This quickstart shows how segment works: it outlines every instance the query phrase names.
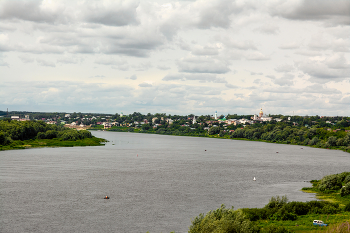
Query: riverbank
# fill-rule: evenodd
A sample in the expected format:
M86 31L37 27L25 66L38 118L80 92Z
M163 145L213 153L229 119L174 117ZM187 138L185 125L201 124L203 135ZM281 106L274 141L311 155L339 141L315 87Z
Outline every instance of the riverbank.
M104 146L103 142L107 141L106 140L101 138L93 137L89 138L79 139L78 140L72 141L63 141L57 138L49 139L44 139L22 140L24 141L19 140L13 141L11 144L7 145L0 145L0 151L6 150L25 149L35 148L46 147L66 147L87 146Z
M277 141L258 139L253 139L232 137L231 135L226 134L222 135L218 134L211 135L208 133L204 133L194 132L186 133L182 132L180 133L176 131L164 131L146 130L142 130L141 128L114 126L110 128L104 129L105 128L101 125L97 125L93 127L88 130L100 130L118 132L128 132L137 133L156 134L169 135L178 136L201 137L215 138L222 139L240 140L251 141L255 141L262 142L279 144L294 145L298 145L302 147L306 147L304 146L323 149L342 150L342 151L350 153L350 146L329 146L329 145L326 147L321 144L311 145L306 145L300 142L286 141Z
M311 181L313 187L303 188L302 191L310 193L315 193L317 198L324 201L294 202L288 202L287 197L272 197L267 205L262 208L246 208L235 210L231 209L227 209L223 206L216 210L208 212L206 215L201 214L193 220L189 233L200 233L204 229L211 228L212 230L207 232L215 232L216 228L225 229L219 232L230 232L235 228L240 229L245 228L252 232L268 233L277 232L285 233L292 232L297 232L301 233L308 232L348 232L350 225L350 172L344 172L339 174L326 176L319 180L315 180ZM328 227L313 225L313 220L320 220L327 224Z

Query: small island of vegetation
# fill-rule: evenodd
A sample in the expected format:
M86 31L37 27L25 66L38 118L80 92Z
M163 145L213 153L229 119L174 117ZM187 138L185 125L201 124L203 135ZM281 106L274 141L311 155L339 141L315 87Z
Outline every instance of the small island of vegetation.
M272 197L267 205L262 208L246 208L235 210L233 208L226 208L223 204L219 209L211 211L206 214L201 214L192 220L192 224L189 229L189 233L234 233L238 232L243 233L271 233L312 232L323 232L344 233L350 231L350 172L342 172L344 173L326 176L319 180L314 180L310 182L314 185L310 188L303 188L303 191L316 193L318 198L324 201L295 202L297 201L288 202L287 196L279 197ZM313 220L322 220L329 226L325 227L313 225Z
M63 126L51 124L47 124L42 121L15 121L8 119L0 120L0 150L21 149L39 147L62 147L85 146L95 146L104 145L100 143L106 140L92 136L91 132L84 130L77 130L63 127Z

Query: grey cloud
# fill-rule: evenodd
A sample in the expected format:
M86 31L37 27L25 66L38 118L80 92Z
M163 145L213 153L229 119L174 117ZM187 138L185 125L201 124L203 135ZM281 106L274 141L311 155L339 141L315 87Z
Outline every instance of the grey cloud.
M305 88L296 88L292 87L284 88L277 87L279 88L266 88L263 90L264 92L279 93L285 93L298 94L293 96L297 96L304 95L309 95L310 98L314 98L314 94L331 95L342 95L341 91L338 90L334 88L328 88L321 84L312 84L312 85L304 87Z
M229 48L233 48L241 50L257 50L255 43L249 40L242 41L238 41L230 38L231 37L223 36L216 36L216 38L215 39L222 42L225 46Z
M347 0L338 0L334 1L322 0L304 0L302 1L280 1L277 5L271 6L270 11L273 16L280 16L288 19L299 20L322 20L328 22L329 25L339 25L343 24L350 25L350 19L349 17L350 13L350 2Z
M192 54L201 56L210 55L218 55L219 52L217 47L211 46L195 46L192 50Z
M350 64L346 59L344 55L345 54L334 54L333 56L329 57L325 60L325 64L330 68L335 69L348 69L350 68Z
M9 64L6 62L0 59L0 66L4 66L9 67Z
M165 78L164 76L162 80L165 81L180 80L184 81L185 80L186 80L184 75L180 74L169 74L165 76Z
M139 22L137 18L137 14L136 10L139 5L139 1L127 0L122 1L118 1L104 2L102 5L98 2L87 2L81 6L82 10L82 16L83 20L91 23L95 23L102 24L110 26L123 26L127 25L138 24Z
M254 72L250 72L250 75L263 75L263 73L261 72L258 73Z
M287 74L283 76L283 77L276 79L273 80L274 83L281 86L291 86L293 85L293 81L294 77L295 76Z
M231 89L235 89L240 88L238 86L227 83L225 85L226 87Z
M37 63L41 66L54 67L56 67L55 63L53 63L53 62L41 59L36 59Z
M276 79L277 78L273 75L266 75L265 77L272 79Z
M204 29L208 29L214 27L228 28L230 26L231 22L230 16L233 14L237 14L243 10L233 1L229 0L221 0L219 1L199 1L194 4L193 7L198 7L199 10L198 19L195 25L199 28Z
M136 80L137 78L137 77L134 73L134 75L129 76L131 77L126 77L126 79Z
M106 56L96 59L95 62L96 64L105 65L110 65L112 69L124 70L122 71L124 71L129 69L129 65L128 65L127 61L120 59L116 59L112 57Z
M293 65L283 64L285 65L280 65L274 69L275 71L280 72L290 72L294 70L295 69Z
M350 76L350 69L348 68L337 69L333 69L326 65L325 62L315 61L307 61L305 62L299 62L298 61L297 66L300 70L306 74L310 75L312 77L319 79L323 79L324 82L326 82L334 80L341 80L345 78L349 78Z
M75 64L79 63L79 61L83 60L81 59L70 57L64 57L56 60L58 61L56 62L63 64Z
M152 87L152 84L144 82L145 83L141 83L137 86L144 87Z
M125 60L117 59L114 58L109 56L105 56L103 57L97 58L95 61L96 64L105 65L115 65L117 66L127 64L127 62Z
M144 71L150 69L152 66L151 62L142 62L144 63L140 63L137 65L131 66L137 71Z
M326 35L320 33L313 36L312 37L308 45L309 49L318 51L322 51L331 50L335 52L350 52L350 40L349 38L343 39L345 38L329 39L328 39Z
M24 63L33 63L35 60L36 59L26 56L19 56L18 58Z
M298 50L294 53L296 54L306 56L311 56L309 57L316 56L321 56L322 54L322 52L320 51L304 50Z
M12 1L6 0L8 1L2 1L0 7L0 19L7 20L17 19L36 22L43 23L53 23L57 21L65 21L65 17L64 12L64 7L60 5L56 5L56 8L53 7L47 8L42 1L28 1L10 0Z
M151 51L155 50L165 42L163 37L157 32L155 28L149 28L145 27L143 28L125 29L119 31L111 32L107 32L106 36L108 39L104 41L104 45L100 47L100 52L108 54L123 54L128 56L143 57L148 57Z
M265 24L260 27L253 30L264 34L272 35L275 35L279 33L280 31L278 26L271 24Z
M157 68L161 70L169 70L170 68L170 67L163 65L158 65Z

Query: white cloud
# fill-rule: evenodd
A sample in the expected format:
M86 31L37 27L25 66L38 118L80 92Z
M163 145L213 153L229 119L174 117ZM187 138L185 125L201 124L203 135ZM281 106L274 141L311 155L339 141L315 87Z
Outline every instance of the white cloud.
M42 59L36 59L37 63L41 66L54 67L56 67L55 63L53 63L53 62Z
M290 42L282 44L278 47L281 49L296 49L300 47L300 44L296 42Z
M260 52L256 51L257 52L249 52L245 54L245 58L248 60L254 60L258 61L263 60L270 60L270 57L269 57L265 55Z
M285 64L284 65L280 65L275 68L274 70L278 72L290 72L294 70L294 66L293 65Z
M141 83L137 86L144 87L150 87L154 86L150 83L144 82L142 83Z
M24 63L33 63L35 60L36 59L26 56L19 56L18 58Z
M180 60L177 64L180 72L193 73L208 73L223 74L228 72L231 70L227 67L229 66L223 62L205 57L188 57Z
M280 31L279 27L277 25L269 24L265 24L255 29L254 31L259 32L264 34L273 35L278 34Z

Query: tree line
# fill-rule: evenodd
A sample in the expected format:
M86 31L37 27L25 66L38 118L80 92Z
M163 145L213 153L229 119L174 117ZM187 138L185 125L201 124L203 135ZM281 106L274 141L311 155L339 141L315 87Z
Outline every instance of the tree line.
M46 139L50 139L57 138L64 141L73 141L86 138L91 138L92 136L91 132L84 130L77 131L77 130L62 127L62 126L47 124L42 121L18 121L4 120L0 120L0 145L8 145L17 140L21 140Z

